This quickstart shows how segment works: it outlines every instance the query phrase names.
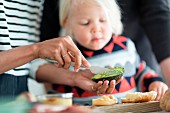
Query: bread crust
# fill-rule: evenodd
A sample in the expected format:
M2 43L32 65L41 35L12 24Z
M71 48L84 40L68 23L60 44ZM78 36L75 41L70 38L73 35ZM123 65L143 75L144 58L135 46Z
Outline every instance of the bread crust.
M161 109L165 110L166 111L170 111L170 87L165 93L163 97L160 101L160 105Z
M126 94L126 98L121 98L121 102L124 103L138 103L143 102L154 101L156 97L157 93L158 92L153 91L149 91L151 92L143 92L145 93L140 92L130 93Z
M106 96L108 95L103 95L102 98L94 99L92 99L92 106L107 106L112 105L117 103L117 98L116 98L112 95L110 95Z

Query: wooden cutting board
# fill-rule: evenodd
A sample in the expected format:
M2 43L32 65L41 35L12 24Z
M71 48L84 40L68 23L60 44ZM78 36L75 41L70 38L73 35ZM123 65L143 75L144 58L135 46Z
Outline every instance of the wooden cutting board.
M117 104L110 106L106 106L94 107L95 110L100 112L101 113L120 113L131 112L135 113L148 112L153 112L162 111L159 105L160 105L160 103L156 101L151 101L153 102L136 103L131 103L121 104Z

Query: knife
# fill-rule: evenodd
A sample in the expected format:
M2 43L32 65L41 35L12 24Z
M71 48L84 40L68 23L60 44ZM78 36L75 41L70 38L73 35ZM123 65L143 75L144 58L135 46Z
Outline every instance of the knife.
M108 68L104 68L99 66L91 66L88 68L85 69L90 69L90 71L94 74L100 74L104 72L110 70ZM57 61L56 60L48 59L44 59L47 61L53 63L57 63ZM75 66L75 62L71 62L71 66L75 67L73 66ZM82 69L86 67L83 65L82 64L80 70L82 67Z

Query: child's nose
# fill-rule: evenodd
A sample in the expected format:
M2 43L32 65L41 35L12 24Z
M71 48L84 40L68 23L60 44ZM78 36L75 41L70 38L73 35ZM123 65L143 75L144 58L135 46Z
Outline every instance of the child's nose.
M101 32L101 30L100 26L96 25L95 25L92 30L92 34L93 33Z

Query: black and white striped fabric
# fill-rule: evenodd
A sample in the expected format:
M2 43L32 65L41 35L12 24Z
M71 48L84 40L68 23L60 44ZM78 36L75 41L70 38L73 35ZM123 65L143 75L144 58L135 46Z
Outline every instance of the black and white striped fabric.
M27 45L34 43L39 41L39 36L40 32L39 29L41 20L42 12L43 0L0 0L0 51L8 50L17 47ZM30 64L25 64L25 65L18 67L7 72L5 73L10 74L17 76L23 76L28 75L29 71Z

